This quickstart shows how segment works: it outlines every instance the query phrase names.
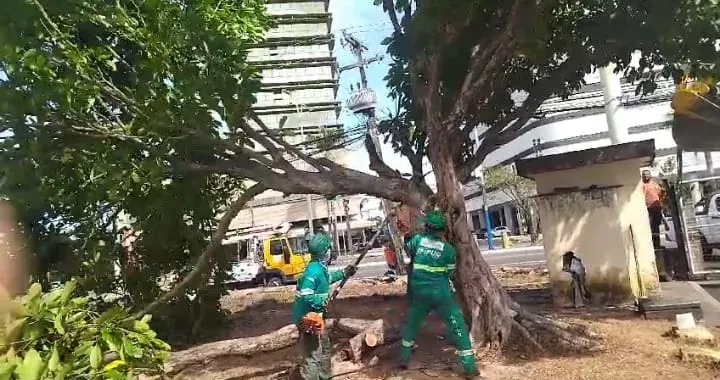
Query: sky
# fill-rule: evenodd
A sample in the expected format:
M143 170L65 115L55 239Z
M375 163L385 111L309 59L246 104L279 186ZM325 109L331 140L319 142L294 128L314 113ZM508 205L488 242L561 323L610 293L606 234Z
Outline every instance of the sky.
M330 0L330 9L333 19L332 27L336 40L334 53L340 67L356 62L354 55L340 44L343 29L353 35L368 47L367 58L373 57L379 54L385 55L382 61L371 64L367 71L369 86L376 92L378 101L377 114L380 119L390 111L395 112L394 102L389 98L387 89L383 79L389 68L390 57L386 53L386 48L380 42L392 33L392 27L387 16L380 6L374 6L372 0ZM343 72L340 76L340 86L337 99L343 102L340 118L346 129L358 125L358 119L345 106L345 102L351 93L350 86L360 82L359 70L355 69ZM370 172L368 156L363 145L356 143L349 155L348 166L354 169ZM382 148L384 160L389 166L402 172L410 172L410 166L405 158L394 152L391 146L383 144Z

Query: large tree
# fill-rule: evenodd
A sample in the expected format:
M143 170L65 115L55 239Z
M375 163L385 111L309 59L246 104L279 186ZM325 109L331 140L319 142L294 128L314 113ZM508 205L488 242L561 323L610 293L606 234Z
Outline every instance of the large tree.
M541 103L550 96L567 95L581 86L584 73L612 61L624 70L634 50L641 49L640 73L657 64L665 65L664 74L678 76L682 65L716 60L714 41L718 40L716 9L711 1L677 1L660 4L648 1L480 1L470 0L382 2L396 30L386 43L393 60L387 82L399 106L398 115L380 126L400 152L409 159L413 170L409 180L380 160L370 139L365 140L374 175L348 169L314 154L317 150L287 143L275 126L267 126L249 109L258 90L257 70L245 61L247 48L262 35L267 24L261 13L262 1L161 0L136 2L14 0L0 18L0 46L6 79L0 87L0 116L4 128L13 134L5 139L3 158L13 162L10 178L20 178L23 170L44 173L38 180L13 182L11 200L39 187L48 198L43 215L57 222L96 220L90 208L70 210L55 206L92 194L84 205L112 204L134 216L151 214L158 220L172 220L174 226L193 226L198 207L206 217L216 210L225 210L213 233L194 267L185 267L175 288L144 308L147 312L194 289L212 263L231 220L249 199L268 188L288 194L370 194L416 207L440 207L451 219L450 236L459 251L459 288L476 343L504 343L513 331L532 341L537 327L574 342L558 324L526 312L506 295L471 241L460 185L490 152L532 128ZM216 200L211 207L199 205L201 195L195 191L183 210L170 210L162 191L169 182L188 190L194 185ZM428 156L439 188L435 195L423 180L422 158ZM477 124L489 125L478 147L470 143L469 134ZM176 247L187 258L200 250L186 239ZM243 194L230 203L218 200L232 188ZM152 214L144 206L143 192L153 190ZM705 65L689 65L692 75L709 70ZM112 185L135 183L128 194ZM60 180L69 170L73 181ZM652 80L642 87L652 92ZM138 202L123 202L124 194ZM161 253L163 245L151 247Z
M414 175L421 174L421 158L427 154L437 181L436 203L451 217L450 237L459 251L459 288L471 325L471 335L479 342L502 343L513 330L524 334L535 327L548 328L558 333L548 322L532 318L504 293L472 241L460 185L470 179L472 171L493 151L539 125L535 120L542 117L540 105L551 96L567 96L584 84L584 75L612 62L632 80L638 80L638 92L649 93L655 90L655 79L662 75L679 81L684 74L694 77L717 74L717 43L720 39L719 16L715 1L676 1L662 3L640 0L596 1L534 1L530 0L490 1L457 0L447 1L375 0L375 4L382 5L394 27L394 35L384 40L393 59L387 79L391 94L398 102L399 114L393 120L385 121L383 129L392 136L394 146L411 161ZM486 126L476 146L469 137L478 125ZM630 66L634 54L640 54L639 61Z

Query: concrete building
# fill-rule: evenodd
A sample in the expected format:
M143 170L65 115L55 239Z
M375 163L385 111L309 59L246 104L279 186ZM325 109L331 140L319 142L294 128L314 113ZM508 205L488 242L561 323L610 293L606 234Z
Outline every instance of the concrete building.
M324 137L342 135L343 126L338 119L341 104L337 98L339 75L336 58L333 54L334 37L331 31L332 16L329 10L329 0L267 0L267 11L277 24L268 34L265 40L250 50L248 59L261 69L262 85L253 110L268 127L280 129L289 143L294 144L317 140ZM276 191L266 191L248 204L231 223L226 243L236 242L267 234L280 225L289 227L288 236L302 236L308 226L309 217L313 219L313 226L329 231L332 224L340 236L336 244L344 246L343 236L348 227L361 236L364 229L377 224L372 202L361 196L340 197L330 201L321 196L293 195L286 197ZM347 153L341 149L325 155L337 163L345 164ZM282 117L288 117L281 129Z
M278 25L269 32L265 41L249 51L248 60L261 68L262 86L253 109L269 128L279 128L281 118L289 118L282 129L289 142L295 144L329 134L341 132L343 126L338 120L340 102L336 99L338 87L337 61L333 54L334 40L331 30L332 17L328 10L329 0L296 0L268 0L267 11ZM344 157L333 157L340 160Z
M546 101L541 108L545 114L544 118L531 122L531 130L488 155L484 163L485 168L514 163L519 159L577 151L611 145L611 136L606 115L604 95L598 72L586 76L587 85L567 99L553 98ZM673 111L669 105L676 86L671 80L660 80L656 92L645 96L635 94L636 83L628 83L624 78L620 78L619 107L614 113L615 122L623 134L623 142L654 140L656 153L653 169L655 175L663 175L668 168L672 168L675 160L676 148L671 129ZM493 225L504 225L518 232L516 208L512 200L500 192L488 194L488 205ZM683 152L683 167L684 177L705 176L711 169L720 167L720 152L707 153ZM484 219L482 215L482 200L477 182L471 182L464 187L469 221L476 230L484 229ZM487 127L479 127L480 133Z
M537 200L540 217L544 226L543 241L550 277L553 300L559 307L572 304L571 276L563 271L563 256L569 251L580 257L584 265L587 285L595 303L616 304L650 296L659 291L659 281L642 183L639 174L640 168L645 167L653 160L656 149L652 139L545 156L517 161L518 174L535 180L539 194Z

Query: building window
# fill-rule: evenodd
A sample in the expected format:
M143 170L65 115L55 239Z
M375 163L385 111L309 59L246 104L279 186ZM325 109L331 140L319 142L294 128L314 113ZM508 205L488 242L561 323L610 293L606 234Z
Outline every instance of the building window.
M473 231L477 231L481 230L482 226L481 225L480 218L479 214L475 213L473 213L472 215L471 213L472 225Z

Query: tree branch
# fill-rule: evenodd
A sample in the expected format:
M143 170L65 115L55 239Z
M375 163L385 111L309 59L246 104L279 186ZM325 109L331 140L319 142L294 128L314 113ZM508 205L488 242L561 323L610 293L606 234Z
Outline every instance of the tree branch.
M378 174L379 176L388 178L401 177L400 173L394 170L385 163L380 157L377 151L378 148L375 144L369 131L367 132L365 139L365 145L369 158L369 168Z
M478 93L487 86L489 79L506 60L512 51L512 46L515 36L515 30L519 23L520 16L523 0L515 0L508 15L505 27L500 34L490 39L491 43L486 47L482 45L486 40L481 41L472 48L470 60L472 63L459 92L452 110L446 119L445 129L456 129L467 113L468 108L473 105Z
M538 118L538 112L543 103L554 93L558 91L568 76L579 70L575 60L570 56L551 74L536 81L535 85L521 105L513 112L493 125L480 136L481 143L472 156L461 165L459 171L460 180L464 182L469 179L473 170L482 164L486 156L505 144L509 143L521 135L542 125L541 118L528 124L531 119ZM468 125L461 133L469 135L472 128Z
M282 138L275 138L270 130L262 120L252 111L248 111L248 115L263 131L266 135L266 136L270 137L281 146L288 152L294 155L319 170L322 170L323 166L314 158L304 153L296 147L288 143Z
M395 5L393 0L383 0L383 9L387 12L396 34L399 36L403 34L403 31L398 18L395 9Z
M219 222L218 226L213 234L209 243L198 258L192 271L180 282L171 290L163 294L140 311L134 314L133 317L138 319L151 312L161 305L177 297L191 285L200 275L206 271L217 249L221 246L231 222L244 206L248 202L267 189L264 184L258 183L244 191L242 195L235 201L230 206Z
M292 165L283 157L283 153L269 137L263 135L257 131L244 120L240 120L239 123L240 128L252 139L262 146L270 155L276 163L276 165L281 167L286 170L292 168Z

